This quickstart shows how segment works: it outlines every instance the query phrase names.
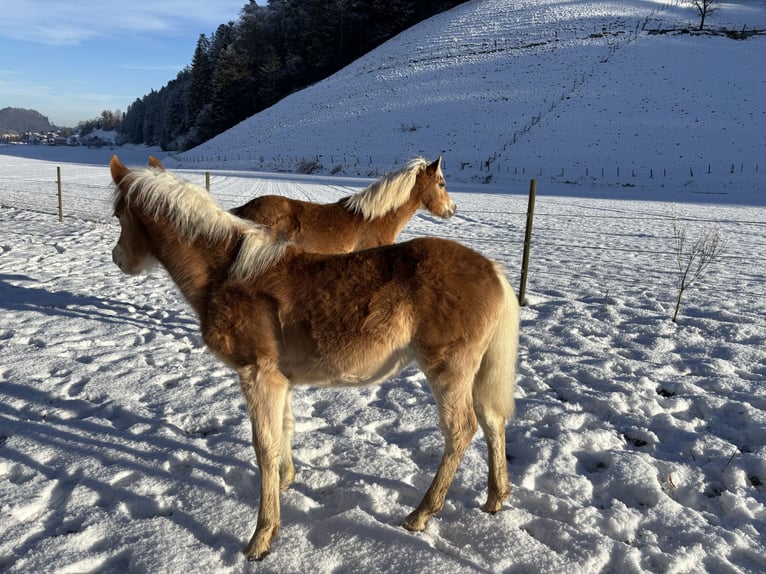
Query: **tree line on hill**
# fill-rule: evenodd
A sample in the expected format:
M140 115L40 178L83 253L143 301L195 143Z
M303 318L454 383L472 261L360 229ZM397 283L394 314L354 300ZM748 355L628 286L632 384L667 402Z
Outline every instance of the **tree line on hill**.
M417 22L460 4L465 0L271 0L263 7L251 0L241 10L238 21L220 25L212 36L200 35L190 64L159 91L153 91L131 104L122 119L120 130L123 142L160 146L166 150L185 150L198 145L273 104L288 95L330 75Z
M81 135L86 135L96 130L112 131L120 129L122 123L123 115L119 110L112 111L110 110L103 110L99 117L89 120L78 122L78 130Z

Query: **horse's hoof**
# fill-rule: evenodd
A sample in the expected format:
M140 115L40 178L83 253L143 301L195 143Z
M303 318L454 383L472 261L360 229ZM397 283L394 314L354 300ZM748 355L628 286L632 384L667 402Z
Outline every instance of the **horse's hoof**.
M248 556L247 557L248 561L253 562L259 562L263 560L270 552L268 551L258 555Z
M243 551L248 561L253 562L257 562L261 561L270 554L270 548L262 552L254 552L247 548L243 550Z
M502 510L502 501L495 501L489 502L489 501L480 507L482 511L491 515L495 515L497 513Z
M294 481L295 476L293 473L292 477L287 477L280 480L280 487L279 487L281 491L284 491L290 488Z
M425 530L428 520L429 519L424 520L416 516L410 515L404 522L402 526L407 530L411 532L420 532Z
M262 536L258 536L258 532L256 532L247 546L244 548L243 553L249 561L261 561L271 552L271 541L274 536L266 537Z

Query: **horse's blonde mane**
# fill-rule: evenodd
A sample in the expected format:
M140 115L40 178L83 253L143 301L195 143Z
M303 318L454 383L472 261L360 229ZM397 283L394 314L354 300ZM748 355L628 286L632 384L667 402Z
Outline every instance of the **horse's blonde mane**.
M401 207L409 198L418 173L427 167L427 161L422 157L418 157L409 161L401 170L385 176L362 191L346 199L345 206L350 210L360 214L367 220L378 218L392 210Z
M181 237L193 241L204 236L212 242L227 242L236 237L242 237L242 244L237 257L230 270L232 278L243 279L256 277L282 258L287 244L276 240L266 228L251 221L242 219L225 210L212 195L203 188L166 171L150 168L130 170L121 185L123 192L122 196L117 192L115 199L115 206L121 196L129 208L132 202L140 202L140 209L149 217L157 219L162 215Z
M265 232L261 230L257 234L252 231L244 235L240 251L230 270L230 278L242 280L255 278L267 271L270 267L283 259L288 242L276 240L270 237L264 238Z

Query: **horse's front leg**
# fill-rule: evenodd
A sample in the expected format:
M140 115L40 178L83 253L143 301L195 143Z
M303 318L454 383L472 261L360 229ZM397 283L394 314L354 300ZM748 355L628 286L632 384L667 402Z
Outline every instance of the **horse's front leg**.
M283 419L288 391L288 381L275 367L268 365L240 369L240 382L247 404L251 419L253 443L261 476L260 502L256 529L244 552L249 560L261 560L268 552L280 526L280 505L279 501L280 481L280 463L282 456L282 435Z
M294 418L292 412L292 390L288 390L285 400L282 431L282 446L280 470L280 489L285 490L291 485L295 478L295 470L292 455L292 439L294 432Z

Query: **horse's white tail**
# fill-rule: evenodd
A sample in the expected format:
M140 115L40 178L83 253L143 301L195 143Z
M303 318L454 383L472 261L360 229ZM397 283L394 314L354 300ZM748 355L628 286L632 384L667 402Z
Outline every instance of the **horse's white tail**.
M481 423L481 419L496 421L499 417L504 422L513 416L515 403L514 398L519 335L519 304L516 296L506 277L504 270L496 264L497 275L503 287L504 299L499 318L484 356L474 382L473 395L474 406Z
M505 433L506 421L513 416L515 403L514 398L519 335L519 306L517 298L508 282L504 272L500 266L496 264L496 273L503 287L504 297L498 320L474 381L473 394L474 409L479 423L483 429L488 448L488 457L489 467L487 500L482 509L487 512L493 513L500 510L505 499L509 496L511 487L508 477L506 456Z

